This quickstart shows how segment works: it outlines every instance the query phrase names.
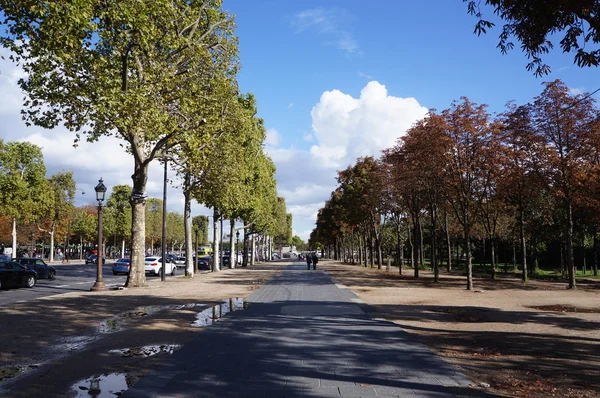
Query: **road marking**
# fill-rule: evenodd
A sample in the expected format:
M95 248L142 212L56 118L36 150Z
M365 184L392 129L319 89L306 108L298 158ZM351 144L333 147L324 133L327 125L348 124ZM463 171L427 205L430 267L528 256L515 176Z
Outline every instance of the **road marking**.
M95 281L88 281L86 282L81 282L75 283L76 285L85 284L91 283Z

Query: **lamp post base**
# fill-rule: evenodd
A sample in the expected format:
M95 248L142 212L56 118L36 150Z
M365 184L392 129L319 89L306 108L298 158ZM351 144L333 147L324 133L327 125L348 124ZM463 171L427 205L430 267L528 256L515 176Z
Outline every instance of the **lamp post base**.
M101 281L96 281L94 285L91 287L90 291L103 291L108 290L107 286Z

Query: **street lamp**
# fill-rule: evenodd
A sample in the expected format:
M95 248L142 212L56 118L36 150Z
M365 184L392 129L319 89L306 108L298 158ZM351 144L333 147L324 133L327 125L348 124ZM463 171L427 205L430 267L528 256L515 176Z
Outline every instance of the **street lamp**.
M235 256L236 265L239 265L237 252L239 251L239 242L240 232L238 229L236 232L236 251Z
M96 198L98 202L98 244L97 267L97 272L96 281L90 290L95 291L99 291L108 290L103 281L102 272L103 249L102 245L103 241L102 232L102 203L104 200L107 189L103 182L102 177L99 181L98 185L94 188L96 193Z

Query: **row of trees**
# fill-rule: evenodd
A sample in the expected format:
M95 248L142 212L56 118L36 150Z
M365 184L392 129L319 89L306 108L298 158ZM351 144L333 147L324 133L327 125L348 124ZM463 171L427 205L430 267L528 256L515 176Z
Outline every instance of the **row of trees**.
M0 141L0 214L3 214L0 232L0 241L3 246L13 246L13 256L17 255L16 246L30 246L30 250L34 250L36 240L49 241L49 259L54 261L55 247L66 247L69 242L78 241L80 247L95 245L94 240L97 234L97 207L92 204L75 208L74 201L77 190L72 172L62 171L46 179L46 171L41 148L28 142L4 142ZM131 235L131 208L129 202L132 188L124 184L112 187L112 192L107 200L103 218L103 234L107 242L113 246L114 251L116 247L129 248ZM146 225L147 246L151 251L160 240L162 223L162 199L149 198L146 217L148 221ZM170 211L167 215L166 233L167 245L172 249L181 251L185 240L183 215ZM194 227L199 230L199 244L208 244L208 222L206 217L198 216Z
M285 202L277 196L273 163L262 150L265 133L264 122L258 117L255 97L239 92L236 75L240 67L234 17L223 9L221 0L158 0L150 2L127 0L116 2L94 1L65 3L47 0L34 3L27 1L2 2L0 44L11 50L10 58L22 67L26 77L19 82L27 97L22 112L26 123L51 128L62 125L75 133L76 140L83 139L93 142L106 135L120 138L133 159L132 191L128 201L131 207L132 269L127 281L127 287L143 286L145 282L144 261L146 238L147 177L149 164L157 158L167 159L181 178L185 200L184 211L185 249L188 254L192 252L191 203L192 198L214 209L215 231L218 219L243 220L245 230L244 239L260 234L271 237L287 234ZM188 255L187 274L193 274L192 256Z
M466 262L467 288L472 290L472 243L487 241L491 275L495 277L498 246L518 242L523 281L528 279L528 267L536 266L541 252L556 253L564 262L570 288L576 288L574 252L576 242L585 247L586 237L591 238L594 254L594 271L597 275L600 174L600 112L589 94L574 95L560 80L545 83L543 92L531 103L523 105L508 104L505 112L496 116L489 114L485 106L463 98L441 112L434 110L410 128L394 147L384 150L381 158L365 157L338 174L338 187L318 214L317 226L311 236L311 244L332 247L337 257L353 259L356 252L366 264L369 257L381 266L386 233L395 237L393 249L401 265L406 246L417 278L423 262L423 238L429 239L430 255L435 281L439 281L440 261L444 257L449 270L452 263L452 247L462 243Z

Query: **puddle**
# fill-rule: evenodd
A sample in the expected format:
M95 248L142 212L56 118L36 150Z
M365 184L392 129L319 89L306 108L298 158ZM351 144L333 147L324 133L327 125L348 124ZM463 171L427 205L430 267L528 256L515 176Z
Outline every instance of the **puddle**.
M127 324L129 320L141 318L161 312L161 311L170 310L190 309L199 306L203 306L203 304L197 303L188 303L190 304L169 305L157 306L159 305L138 307L133 310L120 314L110 319L101 322L99 327L97 328L97 332L101 334L107 334L117 332L123 330Z
M172 344L168 345L165 344L161 345L149 345L141 347L135 347L122 349L112 350L108 352L115 354L119 354L123 357L137 357L135 356L149 357L158 354L173 354L175 350L179 349L182 345Z
M76 382L70 389L75 393L74 397L82 398L86 397L103 398L113 398L120 395L128 389L133 384L126 373L112 373L95 376Z
M224 317L228 313L233 311L246 309L250 305L242 298L232 298L225 300L220 304L206 309L196 315L197 320L190 325L194 327L205 327L213 324Z

